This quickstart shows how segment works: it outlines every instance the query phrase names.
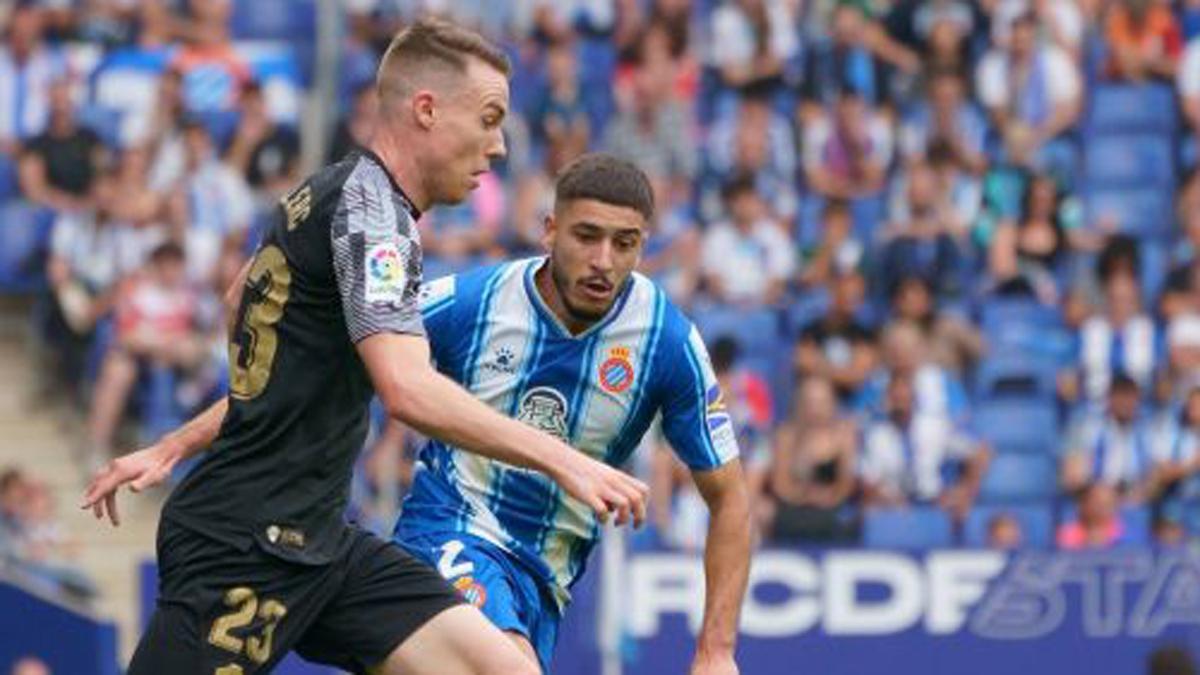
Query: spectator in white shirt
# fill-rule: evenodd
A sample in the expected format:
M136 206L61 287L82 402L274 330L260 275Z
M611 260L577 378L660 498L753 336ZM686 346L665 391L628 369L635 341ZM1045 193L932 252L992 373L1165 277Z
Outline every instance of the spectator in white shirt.
M713 64L719 71L722 82L728 87L739 88L756 81L777 80L783 76L786 62L798 54L800 49L799 35L791 4L785 0L727 0L712 13L711 50Z
M251 223L254 206L253 195L244 177L218 159L212 139L204 126L198 122L190 121L184 125L185 172L178 186L169 196L169 203L176 226L184 231L189 278L199 283L208 283L214 273L223 242L227 239L244 236Z
M975 502L981 480L990 458L990 452L984 444L964 433L945 417L916 413L913 382L906 378L894 378L889 382L886 397L886 414L868 427L864 437L864 450L860 471L864 486L864 500L867 507L892 507L918 503L935 503L947 510L954 519L961 521Z
M29 3L19 3L9 17L7 29L0 44L0 154L14 156L18 144L41 133L47 125L50 112L50 87L67 74L67 64L62 54L43 43L43 10Z
M796 267L794 247L782 228L772 217L749 176L741 175L727 185L723 192L729 220L710 226L702 241L702 273L709 292L717 301L754 306L769 305L779 300Z
M1060 393L1069 401L1080 399L1086 402L1098 402L1104 397L1117 374L1121 373L1131 378L1144 390L1148 390L1154 383L1160 359L1159 333L1152 319L1142 309L1138 282L1131 272L1117 271L1108 278L1104 287L1105 304L1104 311L1086 319L1079 330L1077 363L1074 369L1066 371L1060 379Z
M1091 483L1099 482L1115 487L1129 503L1142 503L1149 495L1154 464L1153 445L1154 439L1149 426L1140 413L1141 393L1137 382L1131 377L1121 374L1114 377L1108 391L1107 411L1090 414L1080 425L1070 441L1062 466L1062 485L1069 493L1081 490Z
M1004 49L994 49L985 56L977 69L977 93L1003 140L1006 159L1017 164L1046 164L1061 160L1062 149L1048 149L1048 145L1075 125L1082 111L1082 84L1078 68L1067 53L1057 46L1038 41L1039 20L1035 14L1027 13L1014 20L1008 46Z

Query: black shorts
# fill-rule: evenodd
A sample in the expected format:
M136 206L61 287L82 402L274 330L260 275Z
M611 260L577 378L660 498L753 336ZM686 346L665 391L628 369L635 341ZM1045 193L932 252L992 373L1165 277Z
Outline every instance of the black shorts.
M439 574L395 545L352 527L332 564L314 566L285 562L254 547L246 551L165 521L159 536L160 596L154 616L140 642L127 672L131 675L242 675L268 671L292 649L309 661L336 666L352 672L363 672L382 663L399 644L437 614L463 601Z

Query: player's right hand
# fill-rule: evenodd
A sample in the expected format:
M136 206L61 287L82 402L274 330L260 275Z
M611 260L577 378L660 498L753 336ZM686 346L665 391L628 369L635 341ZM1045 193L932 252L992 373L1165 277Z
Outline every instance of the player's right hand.
M179 459L160 444L137 451L112 460L96 474L86 490L81 506L83 510L91 509L98 520L107 514L114 527L120 525L116 502L116 495L120 487L128 483L131 491L136 492L161 484L170 474Z
M621 471L578 452L565 453L566 459L557 466L554 478L568 494L590 506L602 522L606 522L611 515L615 513L614 524L621 526L632 520L635 527L640 527L646 518L646 501L649 489L645 483Z

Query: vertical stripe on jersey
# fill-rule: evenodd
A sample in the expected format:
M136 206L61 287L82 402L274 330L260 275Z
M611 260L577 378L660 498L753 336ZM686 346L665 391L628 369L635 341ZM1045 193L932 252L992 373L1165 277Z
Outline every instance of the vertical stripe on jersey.
M506 266L499 266L490 276L484 284L484 289L474 323L472 339L461 373L464 386L469 390L473 383L484 340L489 323L489 315L496 289L505 275ZM468 499L464 499L461 504L457 518L457 529L463 530L471 516L472 508ZM453 456L448 463L447 480L453 485L457 483L456 477L460 470L457 458Z
M718 466L722 463L721 458L714 445L706 419L707 404L705 386L706 379L703 374L703 370L689 338L685 343L685 352L688 364L693 372L701 418L700 421L705 450L707 451L712 466Z
M646 393L650 387L651 377L651 370L656 362L658 350L664 328L664 316L666 303L663 291L655 287L652 319L646 348L642 349L639 377L643 378L638 386L625 423L609 445L605 454L605 462L619 467L639 443L647 422L644 418L652 417L654 409L645 407Z

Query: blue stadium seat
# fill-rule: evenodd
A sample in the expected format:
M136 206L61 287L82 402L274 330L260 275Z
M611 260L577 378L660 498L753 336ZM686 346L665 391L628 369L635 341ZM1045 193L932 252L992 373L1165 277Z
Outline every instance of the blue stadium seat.
M694 309L692 317L699 331L706 341L710 342L723 336L733 337L739 344L744 354L759 353L769 353L779 347L780 341L779 318L773 309L741 309L717 305Z
M1060 326L1062 322L1058 308L1027 299L990 298L981 305L981 322L985 331L989 331L1002 325L1019 324L1034 326Z
M917 507L893 509L868 509L864 511L863 544L869 548L906 549L928 549L946 547L953 545L953 525L947 513L936 507Z
M1052 458L1041 454L995 454L981 485L980 496L981 503L987 504L1031 502L1048 500L1056 494L1058 485L1056 464Z
M982 547L988 544L988 528L993 518L1000 515L1010 515L1019 523L1023 537L1023 546L1031 548L1047 548L1053 546L1054 536L1054 527L1053 510L1049 504L1032 504L1028 505L994 506L976 506L968 514L963 526L962 543L969 547Z
M1059 441L1059 425L1053 397L1038 399L996 399L984 401L977 404L972 416L972 425L976 433L990 444L997 454L1021 453L1038 454L1047 457L1052 455Z
M1171 190L1160 188L1138 188L1106 189L1090 188L1085 193L1085 206L1086 222L1093 225L1101 218L1112 218L1116 220L1119 231L1141 238L1162 238L1170 235L1174 229L1174 220Z
M255 0L255 2L234 2L231 20L231 28L235 39L310 41L315 39L316 14L317 10L315 0Z
M0 206L0 293L20 294L36 290L44 283L43 263L52 227L52 212L26 203L13 201Z
M15 158L11 157L7 154L0 154L0 205L17 197L19 193L19 187L16 162Z
M1086 132L1090 134L1106 132L1147 132L1173 135L1178 126L1178 115L1174 91L1170 86L1157 84L1108 84L1099 84L1092 89L1089 109L1085 125Z
M1173 185L1175 180L1174 153L1171 135L1162 134L1107 134L1089 136L1084 145L1084 177L1088 184L1094 187L1168 187Z
M978 366L975 375L975 397L981 400L997 398L1017 398L1035 404L1053 401L1056 393L1056 371L1059 361L1056 357L1033 353L1024 353L1014 350L1006 350L986 357Z

